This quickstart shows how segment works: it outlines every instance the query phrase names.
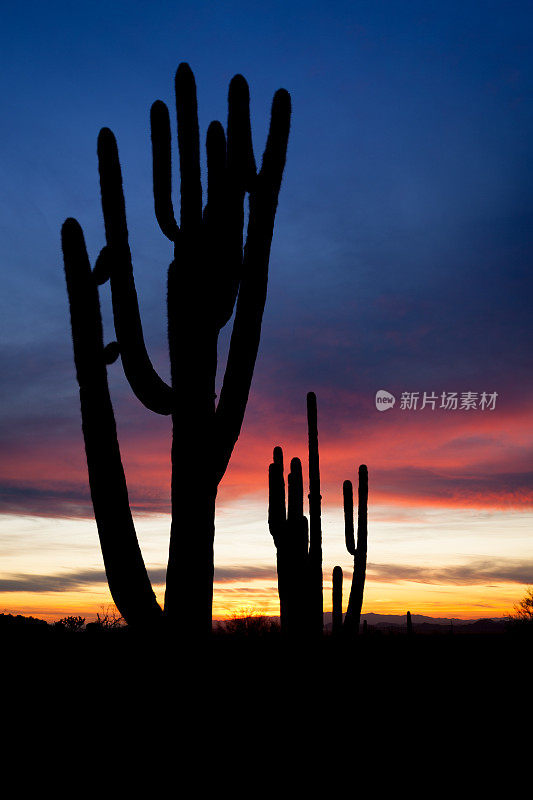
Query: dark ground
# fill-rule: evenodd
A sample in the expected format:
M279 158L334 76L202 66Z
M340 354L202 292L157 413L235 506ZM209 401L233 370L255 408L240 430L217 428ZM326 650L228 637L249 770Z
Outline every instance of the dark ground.
M426 793L421 776L427 770L433 785L441 785L441 772L450 779L464 762L475 775L487 775L520 747L521 726L528 730L531 717L531 630L491 634L441 634L370 633L350 643L326 636L321 642L289 645L274 632L261 635L215 634L207 645L187 644L178 635L143 635L127 629L71 633L42 628L2 631L1 646L2 725L10 747L20 748L30 763L35 754L46 753L46 764L62 771L62 762L75 764L79 780L92 773L102 778L111 763L122 795L126 781L135 785L138 769L168 774L183 797L183 776L192 772L197 783L192 794L228 783L233 796L262 797L267 785L299 796L303 787L325 781L331 788L340 781L351 791L357 773L370 775L379 796L388 796L387 783L411 787L414 781ZM478 752L484 753L482 767L477 763Z
M150 687L153 693L185 703L224 702L244 703L251 694L257 704L274 702L284 694L296 699L314 694L350 704L356 692L360 701L409 699L412 704L420 702L421 696L431 695L434 700L446 693L475 693L482 684L492 681L494 689L530 686L531 661L533 637L531 628L494 633L461 634L446 632L408 635L404 632L373 631L350 642L327 635L319 642L286 643L276 631L264 633L214 633L209 643L186 643L178 633L145 634L124 628L101 631L60 632L47 627L24 628L0 630L2 683L43 696L93 697L98 703L110 697L120 700Z

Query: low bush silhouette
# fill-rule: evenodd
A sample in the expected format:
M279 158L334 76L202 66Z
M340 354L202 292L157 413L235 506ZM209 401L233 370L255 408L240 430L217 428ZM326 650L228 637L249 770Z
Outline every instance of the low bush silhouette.
M102 614L97 613L95 621L86 624L86 630L90 632L115 630L126 627L126 623L123 617L114 609L103 609Z
M508 622L511 627L530 630L533 630L533 587L528 587L525 595L519 603L515 604L514 609L514 613L510 614L508 618Z
M43 629L48 629L48 623L44 620L32 617L26 617L22 615L15 615L2 613L0 616L0 629L9 630L19 629L22 627L36 629L36 628Z
M235 613L230 619L219 622L217 629L218 633L227 634L238 637L257 638L279 634L280 626L277 621L267 616L252 611L244 613Z
M56 630L68 632L77 632L82 630L85 624L85 618L78 616L67 616L57 621L53 624L53 628Z

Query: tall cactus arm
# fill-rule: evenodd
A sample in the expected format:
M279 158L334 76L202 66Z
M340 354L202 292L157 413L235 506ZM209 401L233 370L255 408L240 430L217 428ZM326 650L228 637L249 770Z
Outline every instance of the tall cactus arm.
M285 163L291 112L290 95L284 90L277 90L273 100L269 132L261 169L255 181L253 190L250 194L250 210L246 244L244 249L243 272L240 285L226 368L216 414L217 436L217 459L216 478L218 483L225 473L242 425L259 345L262 319L266 297L269 257L278 198Z
M152 106L150 114L153 170L153 188L155 215L161 230L166 237L173 242L178 241L179 229L175 218L172 201L171 137L170 120L167 106L161 101L155 101Z
M221 216L223 226L224 256L218 272L221 286L220 298L221 308L219 324L222 328L232 316L236 301L243 269L243 248L244 202L246 190L251 191L257 175L253 150L250 117L250 98L248 84L242 75L235 75L230 83L228 94L227 140L227 166L224 205Z
M281 447L274 447L273 462L269 467L269 496L268 519L269 529L274 541L276 548L281 546L283 533L286 520L285 495L285 487L283 469L283 453Z
M299 458L292 458L291 467L288 477L288 497L287 516L290 532L290 545L293 559L297 570L301 571L303 576L303 566L306 561L308 553L308 522L304 514L304 497L302 465Z
M302 465L299 458L292 458L288 480L288 493L286 535L286 591L289 600L288 619L288 628L290 635L299 636L304 635L308 632L307 603L306 589L307 585L308 523L303 511L304 503L304 495Z
M104 348L102 326L96 278L92 274L81 228L74 219L67 219L62 228L62 246L70 310L76 372L79 386L83 429L91 493L107 578L113 600L129 625L149 624L162 616L149 580L137 539L129 505L127 489L117 437L115 421L108 388L106 362L116 356L116 348Z
M291 461L290 471L288 477L288 510L287 517L290 521L302 519L303 515L303 480L302 465L299 458L293 458Z
M354 524L354 514L353 491L353 487L351 481L347 480L343 482L343 504L344 508L345 536L346 548L351 555L355 557Z
M250 104L249 89L246 79L239 74L233 77L230 83L228 95L228 116L227 125L228 147L228 169L233 191L241 193L243 199L245 191L252 192L256 176L256 167L253 149L250 119Z
M199 130L196 88L194 76L190 67L187 63L181 63L176 71L175 82L176 105L178 128L178 140L180 171L180 199L181 203L180 214L181 230L183 234L189 234L198 230L202 220L202 194L200 164Z
M204 222L211 227L215 227L217 233L223 226L227 203L226 192L227 175L226 162L226 138L222 124L215 120L208 127L206 139L207 171L208 186L207 191L207 202L204 212Z
M311 546L321 551L321 496L317 416L317 403L315 393L309 392L307 396L308 433L309 451L309 501Z
M357 549L362 555L364 552L365 562L366 563L368 528L367 522L368 512L368 470L366 465L360 465L359 470L358 501L358 519L357 542Z
M134 393L147 408L159 414L169 415L173 407L173 393L171 388L158 376L151 363L145 346L129 247L121 171L115 137L109 129L105 128L100 131L98 139L98 156L103 214L106 232L108 258L110 262L111 286L115 330L126 376Z
M308 392L307 399L308 434L309 458L309 589L311 601L311 616L313 629L318 634L323 630L323 584L322 561L321 495L317 414L317 404L316 395L312 392Z
M291 600L291 570L288 562L287 537L288 529L286 514L286 506L283 455L282 447L274 447L273 460L269 467L269 495L268 518L269 529L274 541L276 549L276 557L278 580L278 591L280 603L280 619L282 631L288 632L290 626Z
M243 198L238 207L229 201L229 171L227 165L226 136L221 122L215 121L209 125L206 141L208 185L208 197L204 212L205 260L212 288L211 296L212 300L213 318L218 332L226 325L233 313L242 267ZM235 222L240 230L240 245L235 233Z

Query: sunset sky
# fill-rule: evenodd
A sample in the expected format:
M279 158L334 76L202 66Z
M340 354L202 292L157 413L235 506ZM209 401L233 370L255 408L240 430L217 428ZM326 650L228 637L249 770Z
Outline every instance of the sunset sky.
M369 547L364 612L473 618L506 615L533 581L532 172L532 7L526 2L214 2L31 2L4 6L0 30L2 119L0 217L1 303L0 611L53 619L75 612L90 618L111 603L90 502L60 243L60 225L71 215L82 224L93 263L104 242L95 143L100 127L109 126L118 139L135 275L147 343L159 372L168 380L165 295L171 245L159 231L153 211L149 109L156 98L174 108L173 79L178 62L188 61L196 77L202 138L211 119L225 120L228 83L239 72L250 84L255 157L262 155L272 95L282 86L292 94L293 122L275 229L261 345L243 430L218 496L214 617L246 610L278 613L274 545L267 526L267 470L275 444L307 463L305 400L310 389L317 393L322 480L325 608L331 609L331 572L336 563L352 575L343 535L342 484L364 462L369 468ZM129 390L119 360L108 370L125 468L141 546L158 598L162 603L169 534L170 421L145 410ZM441 395L477 393L476 408L441 409ZM107 341L114 338L107 285L101 294ZM394 408L378 413L374 396L381 389L396 396ZM401 408L402 393L420 393L417 409ZM494 408L479 408L481 393L497 393ZM437 396L435 407L420 408L424 392ZM228 337L226 328L221 343L221 371ZM183 299L194 312L196 297Z

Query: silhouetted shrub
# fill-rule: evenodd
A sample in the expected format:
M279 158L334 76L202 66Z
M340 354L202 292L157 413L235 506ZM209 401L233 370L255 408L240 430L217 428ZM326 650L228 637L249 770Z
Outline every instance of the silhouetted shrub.
M48 628L48 623L44 620L36 618L19 615L5 614L1 613L0 616L0 628L9 630L21 628L21 627L28 628L28 627L44 629Z
M115 630L126 626L126 623L123 617L115 610L112 609L102 610L102 614L98 613L95 621L91 622L86 625L86 630L90 632Z
M217 627L218 633L228 634L239 637L256 638L267 636L275 635L280 632L280 626L277 621L267 616L261 615L254 612L250 612L243 615L234 614L230 619L220 622Z
M68 616L56 621L53 625L53 629L68 632L77 632L81 630L85 624L85 619L80 616Z
M512 627L527 630L533 630L533 587L528 587L525 595L519 603L514 606L514 613L509 615L508 622Z

